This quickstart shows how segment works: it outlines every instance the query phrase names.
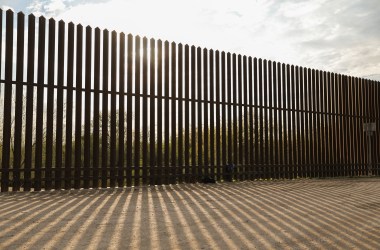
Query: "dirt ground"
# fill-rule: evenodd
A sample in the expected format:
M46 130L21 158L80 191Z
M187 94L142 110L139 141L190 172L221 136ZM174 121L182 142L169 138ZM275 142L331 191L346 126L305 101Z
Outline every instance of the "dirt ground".
M262 181L213 184L185 184L160 187L147 187L116 189L59 191L0 194L0 249L190 249L362 249L380 249L380 178L364 178L357 179Z

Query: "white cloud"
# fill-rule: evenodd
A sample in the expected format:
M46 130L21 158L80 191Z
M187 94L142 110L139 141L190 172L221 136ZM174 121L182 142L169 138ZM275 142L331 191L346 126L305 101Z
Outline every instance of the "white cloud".
M47 12L52 13L57 13L62 11L65 10L66 5L65 5L63 0L52 0L51 2L47 4L44 8Z
M273 0L266 1L262 0L219 1L215 0L206 1L202 0L185 1L169 0L158 1L150 0L113 0L105 1L99 0L81 1L77 2L69 0L47 0L35 1L30 5L30 10L57 16L57 20L62 19L76 23L136 34L210 48L224 50L299 65L358 76L380 74L380 52L377 48L380 41L380 34L378 30L380 23L379 13L380 9L377 0L369 0L365 2L358 0L353 0L348 3L342 0L334 1L320 0L310 1L286 0L280 2Z
M6 5L0 5L0 8L4 11L6 11L10 9L10 10L14 11L15 10L11 7Z
M27 6L27 10L33 13L38 16L40 15L55 16L59 14L64 11L67 11L65 2L67 2L67 0L35 0Z
M40 15L47 14L43 12L43 4L42 2L38 0L34 0L31 4L30 3L28 7L27 5L27 10L34 14L38 16Z

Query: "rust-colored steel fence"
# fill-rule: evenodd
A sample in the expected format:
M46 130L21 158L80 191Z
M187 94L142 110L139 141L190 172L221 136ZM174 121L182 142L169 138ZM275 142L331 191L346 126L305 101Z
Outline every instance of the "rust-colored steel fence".
M323 177L377 175L379 166L380 82L338 74L197 47L102 30L29 15L26 21L24 14L0 10L0 69L1 169L1 191L82 188L170 184L201 181L205 176L217 180L244 180L276 178Z

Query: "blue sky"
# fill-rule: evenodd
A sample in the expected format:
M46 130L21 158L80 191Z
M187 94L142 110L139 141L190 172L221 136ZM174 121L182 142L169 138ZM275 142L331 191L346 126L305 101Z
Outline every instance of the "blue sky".
M0 6L4 9L12 8L16 11L36 14L81 24L145 36L164 39L210 48L234 52L257 57L298 65L356 76L364 77L380 81L380 5L379 0L312 0L308 1L292 0L266 0L209 1L201 0L186 1L170 0L157 1L151 0L34 0L27 1L16 0L0 0Z

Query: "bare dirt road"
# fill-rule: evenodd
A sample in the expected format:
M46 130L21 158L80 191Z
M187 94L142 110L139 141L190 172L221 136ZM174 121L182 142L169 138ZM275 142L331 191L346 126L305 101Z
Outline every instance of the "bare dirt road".
M0 249L162 249L327 249L380 249L380 179L376 178L359 179L307 180L227 183L217 184L196 184L116 189L59 191L0 194Z

